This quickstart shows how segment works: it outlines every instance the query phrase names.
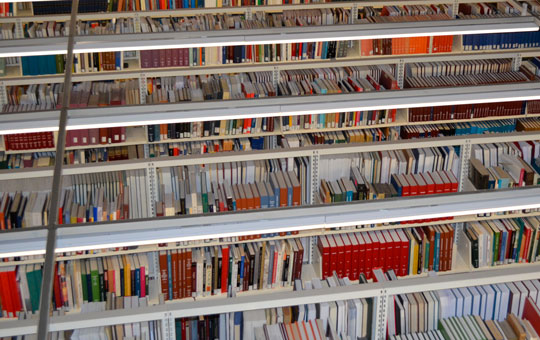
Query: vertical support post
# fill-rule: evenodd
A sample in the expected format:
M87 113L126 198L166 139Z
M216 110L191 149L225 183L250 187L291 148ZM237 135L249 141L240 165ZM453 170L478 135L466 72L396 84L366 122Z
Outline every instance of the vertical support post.
M141 21L139 13L135 13L134 18L133 16L134 32L137 33L141 33Z
M0 82L0 105L4 105L8 104L8 100L6 87L5 82Z
M251 7L247 7L245 11L245 19L248 20L252 20L253 16L252 9Z
M521 53L517 53L512 59L512 70L515 71L519 71L520 66L521 68L522 60L522 55Z
M459 2L458 0L454 0L452 6L452 12L451 14L454 19L458 14L459 10Z
M380 291L380 295L374 298L374 304L375 310L373 311L374 315L372 329L372 340L385 340L386 338L387 319L388 313L388 300L389 298L385 289Z
M176 339L174 323L174 319L171 312L166 312L163 317L162 322L162 326L161 324L163 339L166 340L174 340Z
M311 169L310 176L310 187L309 191L308 204L314 204L316 201L317 194L319 191L319 166L320 156L317 150L314 150L310 158ZM316 247L317 237L311 235L309 241L308 263L313 263L314 247Z
M465 183L469 174L469 165L471 156L472 146L471 140L467 139L461 147L460 157L461 157L460 171L459 182L459 189L458 187L459 192L463 191Z
M24 32L22 22L23 21L19 18L17 18L15 24L15 30L14 35L15 39L23 39L24 37Z
M316 203L316 198L319 191L319 166L320 156L317 150L314 150L310 158L311 169L310 178L310 191L309 204L313 204Z
M139 74L139 88L140 104L146 104L146 97L148 92L147 87L147 79L145 74L144 73L140 73L142 74Z
M277 95L278 89L278 85L280 78L280 71L278 66L274 66L272 73L272 81L274 89Z
M158 199L156 168L154 162L147 163L146 172L146 179L147 191L150 195L150 199L148 203L149 215L153 217L156 217L155 203Z
M355 1L353 4L351 9L350 24L354 24L357 22L358 16L358 5Z
M396 73L397 73L396 76L399 88L402 89L404 84L405 66L405 61L404 59L400 59L398 63Z

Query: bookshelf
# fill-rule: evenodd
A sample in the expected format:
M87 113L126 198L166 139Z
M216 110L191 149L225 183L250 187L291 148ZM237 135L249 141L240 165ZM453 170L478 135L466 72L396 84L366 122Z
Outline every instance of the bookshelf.
M161 157L63 166L63 176L135 170L141 170L137 178L145 188L148 200L143 208L150 212L150 218L56 227L56 252L91 251L87 253L55 257L56 262L155 252L165 250L245 244L255 240L240 240L235 237L280 232L299 232L295 234L276 235L256 241L266 241L302 238L306 240L305 264L302 268L302 280L316 276L313 262L317 237L378 230L408 229L423 226L451 224L458 240L466 222L539 216L539 187L478 191L468 178L472 146L494 143L523 142L540 139L539 131L384 141L353 144L317 145L298 148L243 151L174 157ZM393 65L402 88L406 64L499 59L512 59L513 69L518 71L523 58L538 57L539 48L520 48L505 50L464 50L460 36L455 36L453 53L431 53L418 55L361 56L357 43L347 57L337 59L165 68L142 68L138 57L128 61L129 67L123 70L73 74L72 82L137 79L142 105L68 109L68 129L129 126L125 143L70 146L66 150L157 144L162 142L149 142L145 125L167 123L357 111L393 108L399 109L396 122L352 127L282 131L280 123L274 131L243 135L196 137L166 142L190 142L252 137L271 137L275 143L277 136L299 134L450 123L485 122L507 119L538 119L539 114L527 112L521 115L420 122L409 122L409 109L417 107L536 100L540 99L540 83L536 81L516 84L406 90L334 95L159 104L146 104L144 100L148 78L247 72L272 72L275 87L282 71L369 65ZM342 8L357 14L361 7L449 4L455 14L460 4L474 3L470 0L398 1L317 3L289 5L78 14L80 21L110 20L126 17L134 23L135 33L79 36L75 38L75 53L94 51L122 51L213 46L217 44L240 45L275 42L359 40L383 36L392 38L423 35L470 34L481 32L526 31L538 30L538 19L527 15L526 7L515 1L509 3L522 14L514 17L366 24L350 23L346 25L292 27L271 29L182 32L140 33L140 22L143 17L161 18L226 13L251 17L254 12L279 13L283 11ZM293 291L291 287L243 292L234 297L218 296L189 298L157 305L82 314L75 312L51 318L49 331L69 330L100 326L160 320L164 339L175 339L175 318L255 310L263 305L267 308L362 298L375 298L372 339L385 339L388 305L392 295L524 280L540 279L538 263L521 263L474 269L470 266L471 258L459 255L450 271L436 273L425 273L392 281L330 288L314 291ZM160 184L157 174L162 168L250 161L300 158L308 159L306 187L308 205L301 207L191 216L156 218L155 206ZM319 166L322 158L369 152L419 149L428 147L459 147L460 154L457 178L460 193L399 199L358 202L317 206L321 176ZM15 265L42 264L47 247L47 226L0 232L0 257L12 261L0 262L0 269ZM55 141L60 110L0 114L0 135L40 131L55 131ZM66 53L68 37L0 40L0 57ZM33 181L52 182L53 167L0 170L0 186L30 191ZM22 76L22 65L12 64L0 82L0 104L8 104L6 87L64 82L62 75ZM0 337L37 333L38 319L9 320L0 320ZM68 15L32 16L23 11L22 16L0 18L0 24L14 24L17 38L21 38L23 22L68 21ZM10 150L7 154L55 151L50 149ZM355 226L377 224L376 228L359 228ZM113 252L115 247L135 247ZM19 261L13 261L14 256L25 256ZM451 215L453 220L440 220ZM160 248L157 243L170 243Z
M262 302L268 308L300 304L326 302L346 299L363 298L376 298L377 315L381 314L381 318L375 321L375 334L377 338L382 336L386 327L386 313L381 313L386 307L388 297L397 294L465 287L522 280L538 279L537 269L539 265L531 265L511 268L489 270L476 273L466 273L440 276L436 277L407 279L391 282L379 282L361 286L355 285L344 287L323 288L323 290L280 292L269 294L255 294L230 298L178 302L156 306L135 308L130 310L111 311L89 314L69 315L51 318L51 331L119 324L123 323L152 320L161 320L166 323L171 323L175 318L211 314L223 312L246 311L259 309ZM6 334L32 334L36 331L35 320L23 320L18 322L10 321L3 323Z

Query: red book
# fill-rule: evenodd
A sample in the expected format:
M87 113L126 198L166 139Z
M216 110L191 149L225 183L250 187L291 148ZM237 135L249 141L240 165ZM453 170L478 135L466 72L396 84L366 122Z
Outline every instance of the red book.
M418 195L426 195L427 193L427 185L423 178L420 174L414 174L413 176L415 181L417 185L417 190Z
M401 275L400 274L401 266L401 255L402 257L401 248L402 246L400 238L396 230L390 230L392 231L388 231L388 233L392 240L393 244L393 254L394 264L392 268L397 276ZM407 253L406 258L408 258L408 254Z
M369 233L363 233L362 232L361 237L362 235L365 241L365 255L364 274L366 275L366 279L368 279L368 280L372 278L372 270L374 266L375 261L374 260L375 246L374 242L371 238L372 234L372 232L367 232ZM377 250L378 252L378 248L377 246Z
M527 297L525 301L525 303L523 311L523 319L528 320L531 324L535 331L540 334L540 310L531 297Z
M146 297L146 271L147 271L146 267L141 264L140 269L140 297ZM113 283L113 279L112 279L108 281ZM114 278L115 277L111 275L111 277L112 277Z
M337 268L338 264L338 251L336 242L333 236L334 235L328 235L327 238L328 242L330 246L330 272L329 276L332 276L334 271L338 272Z
M221 292L223 293L227 293L228 289L228 284L229 262L229 246L223 246L222 249L222 268L221 275L222 273L221 282Z
M1 305L2 309L2 313L8 317L15 317L15 309L13 305L8 276L7 277L7 272L0 272L0 296L2 304Z
M372 244L372 252L371 259L372 257L371 267L367 269L371 271L375 268L380 268L383 264L381 258L384 254L384 250L382 248L381 241L378 236L376 232L370 232L369 234Z
M342 239L341 239L340 235L333 235L337 248L337 261L336 266L337 264L336 271L337 273L339 278L345 277L344 276L346 262L345 255L345 246Z
M102 144L108 144L109 130L108 128L99 128L99 143ZM77 144L72 144L75 145L79 145Z
M186 253L185 249L179 249L178 252L178 272L177 270L178 278L178 295L181 299L186 297L185 294L185 262L185 257Z
M347 235L339 235L343 243L344 255L344 260L342 265L343 267L343 277L347 277L352 280L351 270L352 271L351 265L352 259L351 261L352 249L352 244Z
M252 192L254 201L255 209L260 209L261 205L261 199L260 194L258 191L257 186L253 183L249 184L249 185Z
M299 181L293 171L290 171L285 174L284 172L284 176L288 175L291 183L293 187L292 189L293 193L292 200L292 204L293 206L297 206L301 205L301 186Z
M188 298L192 296L192 252L191 248L184 249L184 297L188 297ZM227 270L228 272L228 267Z
M346 237L348 238L350 243L351 243L351 253L350 274L349 278L352 280L357 280L359 276L358 267L359 258L360 254L360 245L357 239L354 235L355 234L346 234L342 237Z
M321 273L322 279L325 279L330 276L330 266L331 268L330 258L331 254L330 253L331 249L326 235L322 235L322 236L318 238L318 245L317 243L318 248L321 258Z
M393 264L393 243L390 237L387 240L387 231L377 231L376 234L380 242L379 247L379 266L385 272L392 268Z
M299 250L298 253L297 263L296 270L294 277L295 281L297 279L301 279L304 250L302 243L300 240L301 239L296 238L296 243Z
M433 181L434 183L435 194L439 194L444 192L444 189L445 185L439 174L439 172L431 172L433 173L429 173L429 175Z
M355 237L358 243L358 254L359 254L357 258L358 263L357 266L358 270L357 273L358 273L357 277L359 277L360 273L364 273L365 274L367 279L366 264L368 258L366 254L367 245L363 235L367 235L368 234L360 233L354 233L356 234L351 234L353 238L354 237Z
M54 273L53 288L54 296L53 296L55 304L56 309L58 309L62 307L61 295L60 288L60 279L58 273L58 263L56 263L55 266Z
M171 272L172 278L171 277L172 283L172 290L173 288L172 295L173 299L178 299L179 297L179 290L178 285L179 279L179 275L178 271L179 271L178 250L171 250L171 262L172 274Z
M401 244L400 253L401 251L400 260L400 271L399 271L401 276L405 276L408 275L409 254L410 250L410 242L406 235L404 231L400 229L397 232Z
M398 176L397 174L397 179L398 179L402 186L402 195L403 197L408 196L410 196L410 185L406 178L407 177L403 174L399 174Z
M450 171L446 170L444 172L449 180L451 184L451 192L458 192L458 181L455 175Z
M409 185L409 188L410 196L414 196L418 195L419 191L418 185L415 180L414 176L411 174L408 174L404 175L404 177L407 181Z
M431 179L430 173L423 173L419 175L421 175L427 187L426 194L434 194L435 192L435 183L432 178Z

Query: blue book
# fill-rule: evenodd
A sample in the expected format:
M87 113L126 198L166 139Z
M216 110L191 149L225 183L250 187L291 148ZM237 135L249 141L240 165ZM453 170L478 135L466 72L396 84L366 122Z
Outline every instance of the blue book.
M506 254L506 250L507 244L506 244L508 236L508 232L503 230L501 233L502 240L501 244L503 247L503 249L500 249L499 260L500 263L503 264L505 259Z
M98 208L99 207L95 206L92 209L92 214L94 222L98 221Z
M173 279L171 274L169 274L168 277L168 284L169 300L173 300L173 286L172 279ZM167 253L167 265L168 273L172 273L172 264L171 255L169 251Z
M140 298L140 268L136 268L135 271L135 292L131 292L135 294L134 296L139 296Z
M198 339L198 320L192 320L190 321L191 335L191 339Z
M268 207L271 208L276 207L276 200L275 191L269 183L266 183L266 186L268 194Z
M243 334L243 312L235 312L234 315L234 328L236 329L238 326L239 330L239 334Z
M435 272L439 271L439 262L440 258L439 254L440 242L440 232L436 232L435 235L434 255L434 260L433 267Z
M399 185L397 179L397 175L395 174L394 173L391 177L391 184L393 185L397 192L398 196L402 196L402 186Z

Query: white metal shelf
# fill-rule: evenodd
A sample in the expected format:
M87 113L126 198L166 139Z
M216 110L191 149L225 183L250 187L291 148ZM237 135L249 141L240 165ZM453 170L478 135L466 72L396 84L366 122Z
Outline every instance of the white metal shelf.
M460 104L501 102L540 99L540 82L519 83L483 86L397 90L331 95L284 97L273 97L257 99L231 100L222 100L149 105L117 106L69 109L68 130L104 127L125 126L234 119L342 112L377 110L392 108L409 108ZM35 112L6 114L0 115L0 134L5 134L44 131L56 131L58 127L59 110Z
M412 197L404 199L392 199L380 201L361 201L335 205L307 206L293 208L271 209L238 213L219 213L210 215L122 221L63 226L57 230L57 253L79 250L100 249L174 242L282 232L307 230L367 224L385 223L450 216L460 216L487 212L532 209L540 207L540 187L528 187L518 189ZM43 254L45 250L46 229L42 228L30 229L11 232L3 232L0 241L0 257L24 256L26 254Z
M315 290L289 291L265 291L229 298L202 299L197 301L184 301L131 309L112 310L96 313L76 314L52 317L50 331L72 330L81 328L111 326L120 324L158 320L162 320L165 315L174 318L178 318L253 310L264 308L278 308L288 306L365 298L375 298L392 295L466 287L535 279L540 278L540 263L522 265L518 264L490 270L478 270L442 275L437 275L426 277L414 277L391 281L319 289ZM19 321L6 321L1 323L0 335L5 336L32 334L37 331L37 320L23 320Z
M369 39L394 38L420 36L457 35L468 34L514 32L538 30L538 25L533 16L519 16L517 17L490 19L473 19L391 23L361 24L272 28L264 29L204 31L198 31L149 33L140 33L116 35L97 35L79 36L75 38L74 53L142 50L197 47L230 46L261 44L304 42L339 41ZM67 37L4 40L0 41L0 57L61 54L67 53Z
M151 163L151 167L165 167L230 162L298 157L307 157L312 156L314 152L322 156L389 150L410 149L430 147L462 145L469 141L473 144L480 144L506 142L525 141L540 139L540 130L531 132L520 132L500 134L467 135L444 137L361 143L325 145L316 145L302 148L244 151L195 155L188 155L180 157L162 157L156 158L73 165L64 166L63 175L68 175L114 171L146 169ZM0 170L0 181L45 177L50 177L53 173L52 167L44 168L27 168L15 170Z

